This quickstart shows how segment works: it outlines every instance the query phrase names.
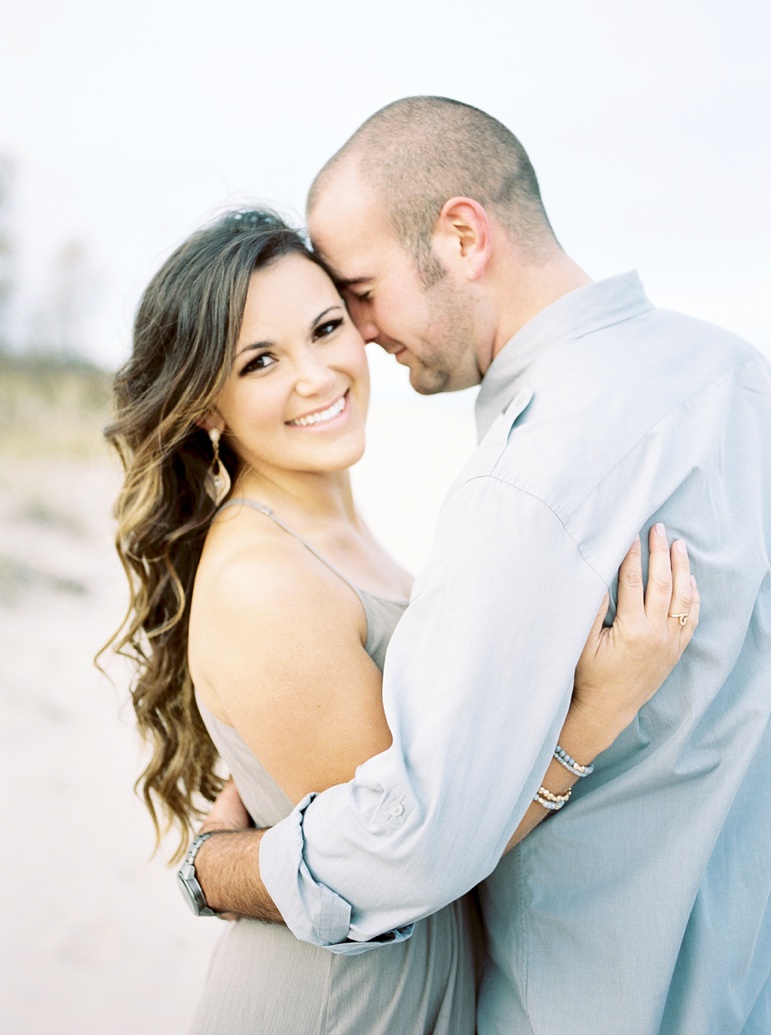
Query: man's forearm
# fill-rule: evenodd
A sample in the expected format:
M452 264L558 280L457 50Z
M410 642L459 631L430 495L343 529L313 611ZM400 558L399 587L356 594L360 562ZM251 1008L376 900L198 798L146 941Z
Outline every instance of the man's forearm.
M206 840L200 849L196 858L196 875L202 888L207 905L218 912L249 917L269 922L280 923L284 922L260 878L259 860L260 844L264 830L246 830L226 831L218 830L215 836ZM203 832L210 828L204 826Z

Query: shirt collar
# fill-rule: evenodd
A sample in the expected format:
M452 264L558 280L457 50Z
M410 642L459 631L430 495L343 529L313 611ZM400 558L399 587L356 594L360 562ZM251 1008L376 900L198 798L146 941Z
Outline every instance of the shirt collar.
M652 308L636 272L630 272L579 288L560 297L535 316L514 335L495 358L483 379L476 403L476 418L479 440L484 436L498 415L508 406L520 386L520 379L542 354L559 341L578 338L611 325L633 318Z

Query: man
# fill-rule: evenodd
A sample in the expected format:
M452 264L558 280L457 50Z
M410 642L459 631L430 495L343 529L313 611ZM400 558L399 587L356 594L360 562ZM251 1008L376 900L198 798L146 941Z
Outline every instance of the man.
M478 1027L481 1034L590 1031L598 1035L767 1035L771 1028L770 832L771 574L771 378L766 361L728 333L651 307L633 273L595 284L561 249L548 222L530 161L510 131L477 109L440 98L411 98L392 104L368 120L316 178L308 203L313 244L330 265L362 334L396 356L419 392L451 391L482 382L477 405L480 444L442 507L433 554L389 649L382 690L395 745L360 767L355 780L304 802L272 831L208 839L197 856L198 875L210 907L286 921L297 936L343 953L410 936L409 924L481 882L489 957L480 993ZM697 638L664 687L577 788L574 801L495 867L508 838L536 792L568 704L574 666L600 598L637 530L658 520L688 542L707 608Z

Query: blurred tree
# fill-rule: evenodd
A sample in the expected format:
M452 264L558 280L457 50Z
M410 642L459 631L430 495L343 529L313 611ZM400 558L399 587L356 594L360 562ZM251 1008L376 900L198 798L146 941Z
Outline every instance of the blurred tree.
M30 319L30 346L34 352L74 355L83 353L87 321L91 313L96 286L96 275L90 259L87 247L81 239L72 238L59 247L54 257L42 297Z
M13 176L13 165L8 157L0 155L0 349L7 350L11 343L12 308L14 284L14 258L13 243L10 225L10 195Z
M62 352L71 354L83 351L84 324L88 311L93 279L86 247L83 241L75 239L66 242L60 249L54 261L54 280L52 286L51 309L52 344Z

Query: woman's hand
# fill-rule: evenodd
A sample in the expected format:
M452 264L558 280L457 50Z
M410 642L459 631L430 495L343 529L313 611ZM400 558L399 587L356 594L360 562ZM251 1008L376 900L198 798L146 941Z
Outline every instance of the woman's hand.
M617 613L612 626L603 627L609 600L605 595L576 668L573 697L559 737L559 744L578 764L587 765L616 739L666 679L690 641L699 618L700 599L695 581L691 577L687 552L682 541L675 542L670 552L664 527L658 524L650 532L650 554L647 586L643 585L639 536L620 566ZM567 796L578 776L553 757L544 775L542 785L550 795ZM538 799L529 807L506 847L507 852L550 814Z
M233 831L245 829L253 826L251 818L244 806L231 776L227 781L213 804L199 833L204 833L218 831Z
M665 527L659 524L651 529L649 537L650 554L647 586L643 585L639 536L631 547L619 570L617 613L610 627L603 626L608 604L607 594L597 615L576 670L572 707L580 714L583 722L597 734L597 748L608 747L659 688L677 663L693 635L699 619L700 599L695 580L691 577L686 544L678 539L669 550Z
M676 540L670 551L663 525L651 528L648 585L643 585L639 536L620 566L617 613L612 626L603 627L609 600L605 595L576 668L573 697L559 737L559 744L579 765L589 765L632 721L641 707L652 697L675 666L691 638L699 619L700 599L695 581L691 577L685 543ZM568 796L578 776L553 757L544 775L540 795L545 787L548 795ZM550 814L538 798L530 806L507 845L507 852Z

